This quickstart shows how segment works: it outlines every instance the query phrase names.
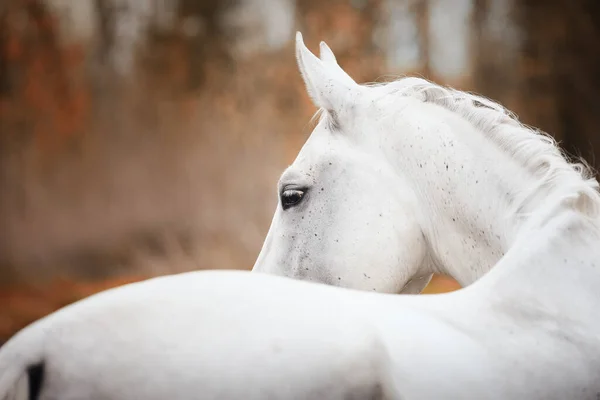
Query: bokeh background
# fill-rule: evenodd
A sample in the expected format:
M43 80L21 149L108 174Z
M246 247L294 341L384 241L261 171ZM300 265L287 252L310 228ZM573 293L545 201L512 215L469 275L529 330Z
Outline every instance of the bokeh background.
M474 90L503 103L527 123L553 134L571 154L584 156L595 166L594 151L600 144L600 101L600 3L596 0L53 0L1 0L0 5L0 343L28 323L74 301L106 288L158 275L207 268L250 269L260 249L277 202L275 185L281 171L292 162L310 132L309 120L315 110L306 95L294 60L293 37L301 29L308 46L316 52L320 40L326 40L342 65L358 82L382 81L405 74L416 74L465 90ZM450 278L436 277L426 292L442 292L459 288Z

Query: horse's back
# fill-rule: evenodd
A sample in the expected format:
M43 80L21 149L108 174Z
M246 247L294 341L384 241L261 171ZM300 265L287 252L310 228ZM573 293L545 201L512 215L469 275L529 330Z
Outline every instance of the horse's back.
M206 273L154 280L105 293L64 310L51 319L52 327L44 332L46 371L41 400L144 398L148 400L170 398L258 399L267 398L305 399L318 398L328 399L361 398L384 398L386 353L376 334L354 308L354 301L333 288L255 274ZM305 296L295 293L306 290Z

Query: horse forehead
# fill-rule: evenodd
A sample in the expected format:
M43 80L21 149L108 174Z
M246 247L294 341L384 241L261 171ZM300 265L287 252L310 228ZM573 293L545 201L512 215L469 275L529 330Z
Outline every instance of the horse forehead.
M299 169L313 169L332 165L345 157L350 151L339 138L333 138L331 133L323 132L325 133L315 136L311 136L301 150L293 164L293 166Z

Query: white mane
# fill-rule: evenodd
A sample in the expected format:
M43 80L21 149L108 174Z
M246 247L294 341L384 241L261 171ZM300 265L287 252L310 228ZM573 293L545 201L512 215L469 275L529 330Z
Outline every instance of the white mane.
M599 185L592 170L583 160L576 163L569 162L567 157L552 137L538 130L530 128L519 122L516 116L499 104L481 96L437 85L424 79L412 77L407 77L393 82L375 85L388 93L411 97L421 101L436 104L458 114L470 122L485 135L503 150L509 153L538 179L538 184L520 195L516 202L517 212L526 210L530 200L538 195L540 191L556 193L560 202L569 206L589 217L596 219L600 214L600 200Z

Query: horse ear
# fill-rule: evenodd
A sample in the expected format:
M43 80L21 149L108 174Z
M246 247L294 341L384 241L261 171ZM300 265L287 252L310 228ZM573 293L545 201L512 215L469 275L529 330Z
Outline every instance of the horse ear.
M303 78L309 95L312 99L315 105L326 110L332 115L337 115L344 107L349 100L349 96L353 87L348 84L347 80L339 77L339 74L333 71L320 59L308 50L303 41L301 33L297 31L296 38L296 56L299 69ZM328 54L329 59L328 65L331 59Z
M327 44L323 41L321 41L320 46L320 59L334 71L335 71L339 79L343 80L347 84L351 86L356 85L356 83L339 65L335 56L333 52Z
M333 64L338 65L337 60L333 52L329 47L324 41L320 41L320 59L325 63Z

